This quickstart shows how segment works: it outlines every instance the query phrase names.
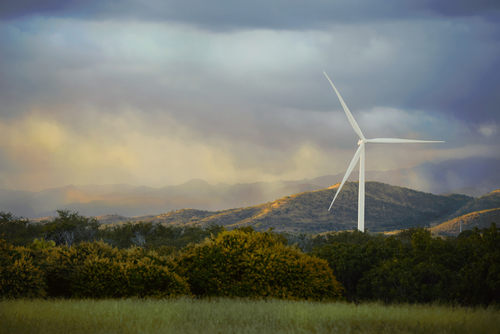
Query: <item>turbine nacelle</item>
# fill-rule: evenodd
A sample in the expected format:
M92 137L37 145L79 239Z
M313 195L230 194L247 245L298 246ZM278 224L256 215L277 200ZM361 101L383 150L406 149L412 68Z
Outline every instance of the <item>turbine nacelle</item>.
M441 143L445 141L431 141L407 139L387 138L366 139L347 106L334 85L325 72L323 72L335 91L339 99L349 121L354 130L359 135L358 148L334 197L328 210L330 210L341 189L359 160L360 161L359 176L359 189L358 212L358 228L360 231L364 231L364 213L365 191L365 159L364 155L366 143L389 143L393 144L400 143Z

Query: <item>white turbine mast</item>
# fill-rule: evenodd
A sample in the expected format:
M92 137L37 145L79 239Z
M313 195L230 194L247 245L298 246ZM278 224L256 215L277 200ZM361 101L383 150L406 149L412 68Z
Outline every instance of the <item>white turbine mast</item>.
M415 140L391 138L386 138L366 139L347 106L332 82L325 72L323 72L333 88L343 108L352 127L359 137L358 145L359 147L356 152L336 193L332 201L328 211L332 208L333 204L339 193L358 161L360 161L359 174L359 186L358 209L358 230L364 231L365 196L365 144L369 143L441 143L445 141L433 141Z

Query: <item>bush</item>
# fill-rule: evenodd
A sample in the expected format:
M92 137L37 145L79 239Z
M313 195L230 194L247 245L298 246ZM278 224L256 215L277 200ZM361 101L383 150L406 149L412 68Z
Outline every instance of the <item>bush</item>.
M163 298L190 294L189 286L184 279L174 273L166 267L155 263L148 256L138 261L132 261L120 262L104 258L94 257L96 258L88 258L83 265L77 268L71 282L71 290L75 298L123 298L136 296L142 298L150 297L155 298Z
M23 251L26 249L19 247L14 247L6 242L4 239L0 239L0 298L18 298L22 297L31 298L40 298L46 296L46 287L45 276L42 270L38 268L30 257L28 252Z
M74 298L118 298L130 295L129 285L120 264L108 258L101 258L97 256L85 259L84 263L76 267L69 278L69 291Z
M342 287L336 280L326 261L304 254L299 249L285 245L268 232L263 233L259 232L248 233L240 230L235 230L230 232L224 232L211 239L206 239L204 243L190 246L181 254L177 264L179 273L187 279L195 295L213 297L243 297L258 298L269 297L296 300L300 299L321 300L336 300L341 299Z
M134 247L126 250L119 250L101 242L86 243L82 242L76 246L70 247L58 247L54 248L48 261L47 270L49 294L53 296L84 298L117 298L137 296L142 297L155 297L159 298L189 294L189 287L185 280L172 271L173 265L170 257L160 255L155 251L148 251L138 247Z
M95 258L96 256L102 258L113 258L119 256L118 250L102 242L95 242L91 243L83 242L76 246L70 247L57 247L51 248L47 262L47 272L48 292L50 296L61 297L72 297L71 286L71 280L78 266L81 266L87 258Z
M190 288L185 278L179 276L166 266L156 264L149 258L147 257L133 265L129 264L124 268L129 278L130 286L135 289L134 296L138 296L142 298L150 297L154 298L175 297L175 296L190 295Z

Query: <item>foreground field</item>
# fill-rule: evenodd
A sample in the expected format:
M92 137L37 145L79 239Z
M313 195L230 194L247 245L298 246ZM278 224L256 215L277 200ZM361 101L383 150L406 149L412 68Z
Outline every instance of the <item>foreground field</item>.
M197 300L184 298L173 300L143 300L137 299L113 300L0 300L0 333L189 333L326 333L330 332L351 333L496 333L500 327L500 311L492 309L412 305L388 306L369 304L295 302L273 300L265 301L253 301L233 299Z

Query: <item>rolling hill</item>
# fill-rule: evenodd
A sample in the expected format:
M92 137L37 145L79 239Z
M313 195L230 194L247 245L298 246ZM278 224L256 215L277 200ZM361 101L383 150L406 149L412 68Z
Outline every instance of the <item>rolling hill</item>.
M474 228L472 227L484 228L490 226L491 222L500 223L500 189L487 194L472 200L455 211L436 220L431 230L434 233L446 235L455 235L459 233L460 229L460 221L462 221L462 230Z
M500 189L494 191L480 197L473 199L463 206L460 207L456 210L447 215L445 215L435 221L434 223L443 223L468 214L481 211L493 209L500 208Z
M448 221L440 224L431 228L431 232L434 234L445 235L458 235L460 232L460 221L462 221L462 230L471 230L475 227L482 229L490 227L492 222L495 222L500 227L500 208L493 209L477 211L467 214L458 217Z
M358 182L347 182L338 197L336 202L331 211L327 211L331 201L337 190L338 184L326 189L305 192L283 198L263 204L248 207L216 211L210 211L190 209L184 209L144 219L143 221L159 222L166 225L177 224L188 224L198 225L219 224L231 228L242 226L252 226L258 230L265 230L272 226L278 231L294 231L319 232L345 230L351 230L357 227L357 208ZM419 225L428 225L433 221L456 210L470 202L473 198L462 195L451 195L441 196L376 182L366 182L366 204L365 227L371 231L387 231Z

